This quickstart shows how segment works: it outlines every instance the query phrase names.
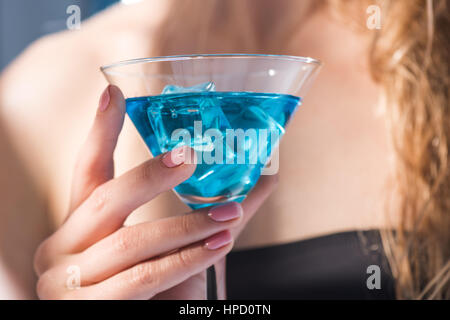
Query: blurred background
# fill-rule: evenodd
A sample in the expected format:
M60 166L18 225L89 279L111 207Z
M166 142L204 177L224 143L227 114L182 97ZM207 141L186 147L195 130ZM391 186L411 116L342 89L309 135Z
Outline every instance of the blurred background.
M81 19L84 20L112 4L120 1L118 0L38 0L39 5L36 5L36 0L0 0L0 71L34 40L44 35L66 29L66 22L68 15L65 11L69 5L78 5L81 10ZM137 1L126 0L121 0L124 3ZM16 18L21 16L21 19Z

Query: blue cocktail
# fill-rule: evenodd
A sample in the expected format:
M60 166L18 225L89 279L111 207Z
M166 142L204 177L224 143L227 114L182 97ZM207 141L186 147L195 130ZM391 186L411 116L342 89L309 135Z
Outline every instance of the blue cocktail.
M270 157L273 148L277 146L286 125L300 103L300 98L294 96L268 93L233 92L195 92L177 93L127 99L127 112L142 137L154 156L171 150L182 145L188 145L197 151L197 168L192 177L174 189L184 202L195 209L227 201L241 201L258 180L265 165Z

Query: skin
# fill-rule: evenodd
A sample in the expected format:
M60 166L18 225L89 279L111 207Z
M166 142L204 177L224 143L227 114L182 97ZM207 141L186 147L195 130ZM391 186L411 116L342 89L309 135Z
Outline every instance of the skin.
M365 59L368 53L368 38L334 19L326 11L318 11L308 17L277 53L316 57L323 61L325 66L307 96L306 101L292 121L280 147L280 167L278 188L268 197L274 182L264 182L244 206L244 215L250 217L257 211L251 222L248 217L239 226L239 231L245 227L236 243L238 249L294 241L340 231L383 227L387 223L384 218L385 199L392 168L392 152L384 119L376 107L379 97L378 86L371 80ZM151 56L157 45L148 39L155 38L167 8L161 1L145 1L137 5L111 9L83 24L81 31L53 35L36 42L12 63L0 77L1 118L5 134L0 137L8 147L8 156L0 161L14 163L13 158L22 159L23 165L13 169L26 185L33 180L35 188L10 187L7 191L15 196L1 197L5 206L0 218L16 227L5 230L1 252L3 258L14 254L22 246L30 252L54 229L60 228L56 233L69 235L54 243L69 243L75 229L93 224L92 217L72 228L64 227L78 215L73 204L90 198L94 187L80 199L77 195L77 180L90 179L88 175L73 173L78 151L86 138L87 130L93 120L96 127L98 115L94 107L106 83L98 69L99 65L136 57ZM194 287L199 288L199 296L203 296L204 267L221 260L231 245L208 256L199 253L198 265L181 276L173 266L173 276L161 276L170 290L161 292L154 288L129 289L126 297L145 298L183 297ZM122 216L126 228L139 223L149 224L149 230L166 219L176 219L188 211L171 192L162 192L156 199L142 198L133 205L133 214ZM149 158L149 153L127 118L116 148L111 148L107 167L102 167L109 175L115 167L116 177L122 177ZM59 256L82 257L80 253L98 246L101 241L122 229L118 222L108 235L88 240L77 249L43 254L59 261ZM264 2L259 11L255 10L255 23L274 21L293 8L270 11L270 2ZM14 269L31 275L29 255L21 259L2 259L12 276ZM28 234L23 245L8 246L4 244L20 228ZM33 296L32 276L28 281L13 283L19 290L19 296ZM41 297L71 297L69 293L51 289L39 289ZM65 267L70 262L57 262L43 268L40 277ZM184 238L175 248L195 245L211 234L205 232L203 239ZM34 228L22 223L31 217L51 227ZM207 231L232 230L235 238L239 232L235 223ZM98 290L83 290L87 297L98 297ZM115 268L111 277L118 276L130 268ZM305 17L305 7L297 7L299 17ZM15 205L19 201L28 204L24 211ZM38 194L46 198L48 207L43 207ZM124 189L127 199L133 194ZM263 20L257 12L266 12ZM152 12L154 19L148 19L148 12ZM153 253L146 253L145 259L151 258ZM208 50L215 52L213 43ZM225 280L221 271L219 281ZM112 149L115 161L112 168ZM101 144L87 148L100 148Z

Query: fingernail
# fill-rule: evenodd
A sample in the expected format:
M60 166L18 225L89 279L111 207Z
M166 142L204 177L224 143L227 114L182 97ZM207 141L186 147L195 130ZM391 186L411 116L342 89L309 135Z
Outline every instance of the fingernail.
M208 214L209 217L213 220L219 222L223 222L232 220L238 218L242 216L242 207L239 203L235 202L232 202L228 203L211 208Z
M108 86L103 92L100 98L98 110L101 112L103 112L108 108L110 101L110 97L109 90L110 86L108 84Z
M205 247L210 250L216 250L232 242L232 238L231 233L227 230L216 234L205 240Z
M167 153L162 157L162 161L165 166L169 168L172 168L180 165L184 163L186 159L187 148L188 147L184 146L175 149Z

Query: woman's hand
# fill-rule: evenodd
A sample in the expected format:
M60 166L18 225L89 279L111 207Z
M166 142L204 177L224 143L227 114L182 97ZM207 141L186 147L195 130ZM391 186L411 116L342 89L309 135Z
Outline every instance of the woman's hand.
M183 291L183 298L189 299L185 284L189 285L207 268L223 258L232 248L234 230L250 218L273 188L266 182L257 187L243 204L231 203L211 209L203 209L184 215L126 227L122 225L131 212L163 192L171 189L190 177L195 169L194 159L195 153L191 149L183 147L152 159L114 179L113 154L123 122L125 111L125 101L119 89L110 85L102 95L94 124L79 157L74 175L69 217L57 231L40 245L35 256L35 269L39 277L37 291L39 297L45 299L148 299L166 291L178 298L177 288Z

